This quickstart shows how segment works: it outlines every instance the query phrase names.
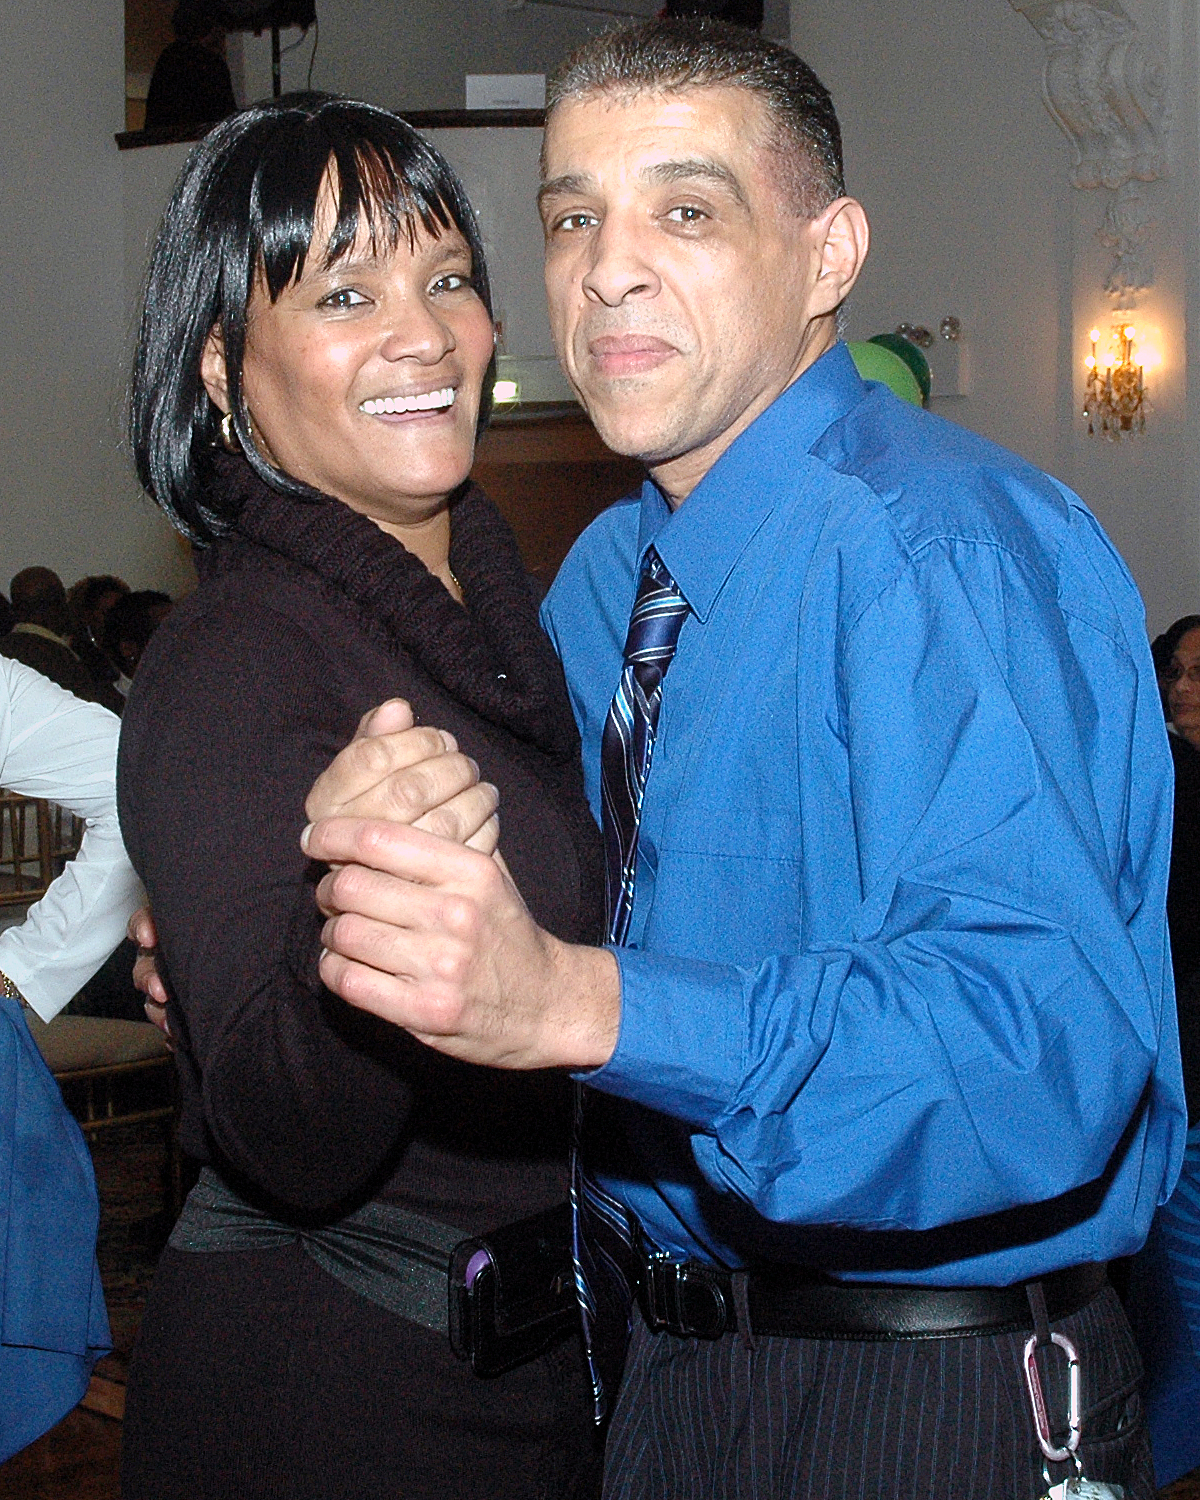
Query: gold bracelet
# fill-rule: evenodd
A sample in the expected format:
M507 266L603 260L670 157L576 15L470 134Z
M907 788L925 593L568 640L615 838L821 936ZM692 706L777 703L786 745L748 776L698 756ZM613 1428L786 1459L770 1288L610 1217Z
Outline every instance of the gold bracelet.
M7 998L15 1000L19 1003L23 1003L24 998L15 984L8 975L0 971L0 994Z

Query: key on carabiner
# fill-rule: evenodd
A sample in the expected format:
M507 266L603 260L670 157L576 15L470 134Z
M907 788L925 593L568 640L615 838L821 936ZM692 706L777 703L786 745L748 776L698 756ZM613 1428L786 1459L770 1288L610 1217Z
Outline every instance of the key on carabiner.
M1042 1500L1124 1500L1124 1490L1122 1486L1086 1478L1079 1474L1052 1486L1047 1491Z
M1062 1349L1068 1361L1068 1439L1065 1447L1056 1447L1053 1442L1036 1359L1037 1336L1032 1334L1025 1344L1023 1359L1026 1383L1029 1392L1037 1438L1045 1458L1052 1462L1062 1462L1073 1456L1079 1445L1081 1433L1080 1398L1080 1370L1078 1353L1069 1338L1057 1332L1052 1332L1050 1336L1053 1344Z
M1038 1441L1047 1461L1055 1462L1073 1461L1076 1471L1073 1476L1057 1484L1050 1484L1048 1467L1042 1465L1048 1488L1043 1500L1124 1500L1125 1491L1121 1485L1085 1478L1078 1452L1082 1430L1080 1361L1074 1345L1062 1334L1051 1332L1052 1343L1062 1349L1068 1360L1068 1436L1066 1445L1060 1448L1053 1444L1036 1358L1037 1335L1029 1337L1024 1350L1024 1367Z

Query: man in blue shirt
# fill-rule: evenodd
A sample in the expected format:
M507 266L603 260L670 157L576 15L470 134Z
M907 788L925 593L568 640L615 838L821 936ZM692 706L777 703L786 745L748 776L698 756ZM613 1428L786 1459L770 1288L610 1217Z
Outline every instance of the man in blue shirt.
M642 495L611 508L580 539L546 600L544 621L562 656L581 732L588 791L597 817L613 822L610 740L635 596L648 566L682 604L677 643L650 718L651 773L640 791L625 939L604 949L569 948L535 928L503 873L482 854L397 827L334 818L308 832L310 854L380 871L326 876L326 984L454 1055L500 1067L568 1066L587 1078L589 1167L636 1228L631 1263L641 1306L609 1438L606 1496L1038 1496L1070 1475L1065 1361L1046 1359L1048 1470L1021 1379L1026 1340L1067 1339L1083 1361L1083 1460L1089 1474L1146 1497L1153 1491L1129 1331L1100 1267L1137 1247L1177 1171L1185 1127L1165 933L1170 783L1164 728L1136 588L1091 515L1065 488L999 449L862 383L837 338L836 317L867 251L866 217L842 187L837 121L821 84L787 49L722 29L655 23L588 44L550 90L541 197L552 326L565 368L606 442L650 466Z

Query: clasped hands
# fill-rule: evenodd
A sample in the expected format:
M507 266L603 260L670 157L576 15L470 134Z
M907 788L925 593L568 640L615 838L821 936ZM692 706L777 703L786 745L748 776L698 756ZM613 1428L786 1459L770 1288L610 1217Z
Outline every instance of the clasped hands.
M606 950L564 943L535 924L499 854L498 793L478 778L478 768L443 731L417 725L403 700L390 700L364 717L354 738L319 777L306 800L305 853L331 867L317 887L317 901L326 918L319 972L325 985L349 1003L403 1027L433 1048L468 1061L512 1069L600 1067L613 1054L619 1023L619 982L615 960Z

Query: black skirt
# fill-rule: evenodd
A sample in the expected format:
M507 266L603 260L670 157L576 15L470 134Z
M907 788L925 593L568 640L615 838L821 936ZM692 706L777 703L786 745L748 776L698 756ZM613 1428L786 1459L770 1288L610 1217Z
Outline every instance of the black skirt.
M123 1437L122 1495L128 1500L448 1500L588 1500L599 1492L599 1448L591 1425L581 1349L573 1338L541 1358L495 1379L481 1379L453 1355L445 1338L378 1308L346 1289L294 1245L251 1252L164 1252L149 1299L130 1372Z

